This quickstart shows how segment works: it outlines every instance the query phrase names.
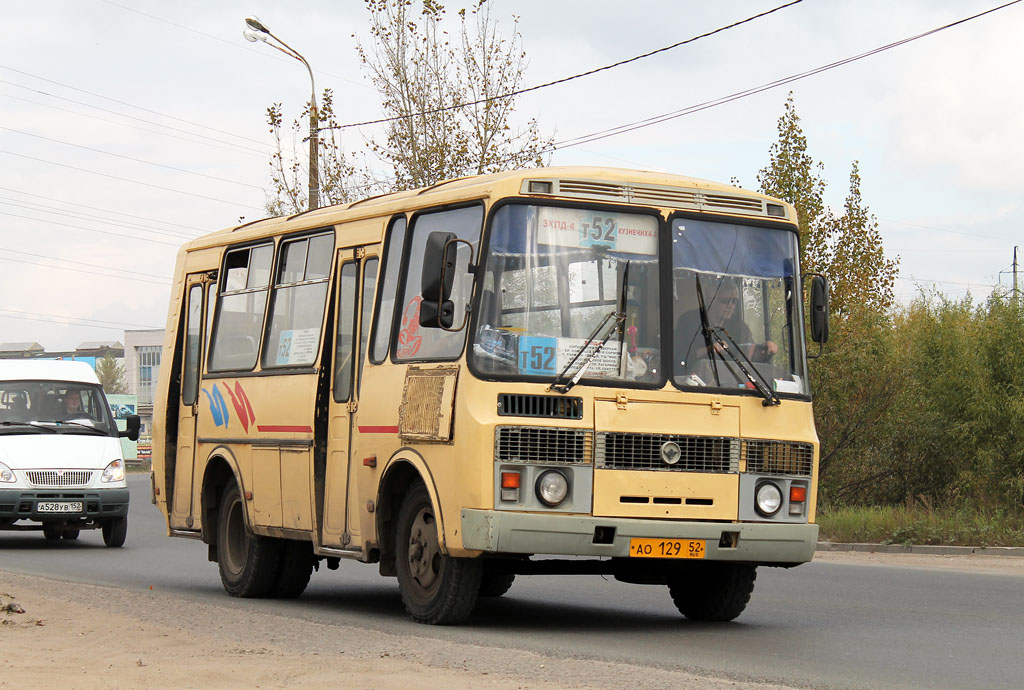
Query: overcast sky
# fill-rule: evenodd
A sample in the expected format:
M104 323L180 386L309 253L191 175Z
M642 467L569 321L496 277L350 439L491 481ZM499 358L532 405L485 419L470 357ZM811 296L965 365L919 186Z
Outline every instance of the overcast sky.
M163 328L176 248L190 237L263 216L271 139L265 123L265 107L282 101L290 121L309 97L309 77L300 63L242 37L243 17L254 14L311 62L318 89L333 88L339 121L356 122L380 116L377 94L359 67L353 33L368 41L363 3L355 0L285 2L218 0L3 0L0 51L0 342L37 341L49 350L72 349L83 341L122 340L124 328ZM1022 3L835 69L667 122L555 152L552 162L660 170L756 187L756 173L766 165L787 92L792 89L812 156L824 163L829 205L842 206L852 161L860 161L863 199L877 217L889 256L901 258L897 297L906 302L925 286L954 297L985 297L997 283L1008 287L1014 245L1024 245L1024 133L1021 126L1024 109L1024 7ZM536 116L543 131L565 140L693 106L851 57L996 7L999 0L808 0L772 15L641 61L522 96L518 112L523 120ZM781 5L785 0L633 0L494 0L493 13L507 33L516 14L529 60L526 85L548 82L660 48ZM346 145L355 150L376 130L350 130Z

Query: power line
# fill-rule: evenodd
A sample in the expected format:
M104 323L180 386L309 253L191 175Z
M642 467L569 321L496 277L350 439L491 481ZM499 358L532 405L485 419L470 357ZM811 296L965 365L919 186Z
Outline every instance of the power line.
M0 261L5 261L43 267L53 269L73 272L98 276L126 280L130 280L133 282L142 282L160 285L169 285L171 281L157 281L127 276L121 276L112 274L73 268L68 267L54 266L42 263L4 257L0 257Z
M256 189L263 191L263 187L229 179L167 165L108 151L44 136L16 129L0 126L0 130L7 131L63 145L119 158L121 159L197 176Z
M181 246L181 243L166 242L159 240L96 229L75 225L26 216L4 212L0 212L0 215L46 223L46 224L65 227L97 233L110 235L125 238L177 247Z
M286 63L291 63L290 59L280 57L262 50L257 50L235 42L229 41L221 37L198 30L191 27L174 22L109 0L101 0L105 3L126 11L132 12L195 34L250 52ZM367 84L317 69L315 73L336 79L364 88L371 89Z
M67 201L10 188L0 186L0 190L6 191L51 201L56 201L67 205L80 207L103 212L156 223L173 226L195 231L200 234L207 232L203 229L171 222L143 217L125 213L118 211L114 211Z
M174 116L116 99L65 84L4 65L0 65L0 68L65 88L71 90L118 104L160 116L168 119L215 132L246 141L262 145L263 142L228 131L222 130Z
M154 326L101 320L88 319L30 312L1 308L1 312L11 312L15 314L21 314L25 316L13 316L9 314L0 314L1 318L10 318L26 320L41 321L69 325L75 325L99 328L103 328L107 330L120 330L106 326L102 326L97 324L111 324L122 328L126 326L149 329L157 329ZM65 319L61 321L55 321L51 319ZM51 317L49 318L37 318L39 317Z
M225 200L154 184L144 182L87 169L47 160L0 149L0 153L6 154L75 170L148 187L208 200L243 208L262 209L261 207L254 207L244 204Z
M89 214L76 213L65 209L60 209L18 199L0 196L0 203L16 208L45 213L65 217L84 220L88 222L100 222L106 225L131 229L183 239L194 239L198 235L171 230L164 230L153 228L149 228Z
M321 127L322 130L350 128L384 123L444 112L478 105L498 100L502 100L588 76L652 56L696 41L753 21L799 3L804 0L791 0L793 1L733 23L652 51L610 64L556 80L499 95L451 106L447 106L409 114L361 122Z
M31 105L48 108L80 117L84 117L159 136L167 137L219 150L262 158L266 156L267 152L262 151L198 134L141 119L122 113L101 108L26 87L6 81L0 79L0 83L27 89L49 97L67 101L80 105L159 127L184 134L194 138L189 138L162 131L141 127L91 114L56 106L52 104L35 101L4 93L0 93L1 97L23 102ZM200 141L195 138L209 140Z
M885 45L863 53L780 79L699 104L689 106L680 110L653 116L645 119L554 143L541 153L548 152L592 142L650 126L705 110L803 79L827 71L834 69L970 21L1018 3L1023 0L1012 1L991 9L910 37Z
M0 248L0 251L23 255L86 266L111 270L149 278L156 278L166 283L170 283L172 279L155 276L150 273L145 273L127 270L114 267L74 261L52 256L39 254L4 248ZM110 277L122 277L131 280L130 276L119 276L112 274L97 274L100 275L106 275ZM14 259L6 259L10 261L18 261ZM64 268L62 267L54 266L53 268ZM45 266L47 264L34 264Z

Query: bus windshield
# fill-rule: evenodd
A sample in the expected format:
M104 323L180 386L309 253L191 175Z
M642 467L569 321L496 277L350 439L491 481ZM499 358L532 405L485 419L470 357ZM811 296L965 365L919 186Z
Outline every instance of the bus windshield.
M722 388L752 388L751 382L735 359L740 359L776 393L809 394L801 324L800 295L797 271L798 247L795 233L785 230L677 217L671 223L673 295L673 383L684 389L708 386ZM733 348L735 357L727 356L722 347ZM717 342L715 334L722 335L726 345Z
M584 380L655 385L662 381L659 324L659 215L567 207L508 204L495 211L482 278L480 304L470 357L475 370L484 375L553 381L580 354L574 366L586 366ZM621 315L618 329L613 328L615 319L605 321L609 314ZM610 331L611 335L595 355L598 345ZM603 322L611 324L611 330L599 328Z

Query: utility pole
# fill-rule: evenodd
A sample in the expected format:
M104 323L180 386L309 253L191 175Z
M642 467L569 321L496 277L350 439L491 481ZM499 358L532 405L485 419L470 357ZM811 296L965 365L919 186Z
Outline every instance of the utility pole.
M1019 305L1018 274L1018 254L1019 246L1014 246L1013 265L1013 293L1015 305Z

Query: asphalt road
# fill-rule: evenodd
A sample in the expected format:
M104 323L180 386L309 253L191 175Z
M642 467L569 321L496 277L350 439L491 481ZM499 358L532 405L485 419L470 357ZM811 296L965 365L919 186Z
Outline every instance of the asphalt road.
M693 624L677 614L665 587L627 585L600 577L519 577L508 594L498 600L482 600L470 621L462 627L431 627L414 624L405 617L394 579L378 577L375 566L344 562L338 571L319 570L301 599L286 601L233 600L222 591L216 565L208 562L204 543L165 537L161 515L148 500L148 476L131 475L132 500L128 538L123 549L105 549L99 531L83 532L78 542L46 542L40 532L0 532L0 569L52 578L138 590L152 587L182 593L185 597L238 608L265 611L331 624L347 624L393 633L538 652L552 657L593 658L735 678L818 688L1020 688L1024 683L1024 575L816 562L791 570L759 568L757 585L747 611L733 624Z

